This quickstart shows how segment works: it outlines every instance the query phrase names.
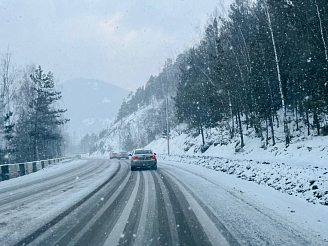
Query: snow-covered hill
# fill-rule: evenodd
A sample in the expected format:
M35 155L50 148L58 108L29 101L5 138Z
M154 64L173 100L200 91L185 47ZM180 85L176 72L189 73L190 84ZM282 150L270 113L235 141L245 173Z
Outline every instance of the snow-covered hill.
M202 141L201 136L195 131L181 131L182 128L178 126L171 132L170 147L170 157L167 153L167 140L162 138L153 141L145 147L152 149L159 154L159 160L166 162L182 163L199 166L216 171L220 171L249 181L255 182L261 185L269 186L284 193L300 197L312 203L317 203L328 206L328 136L318 136L312 135L308 136L304 130L306 128L300 124L300 130L296 131L295 126L291 124L293 131L293 136L291 144L287 147L285 145L283 128L275 126L276 140L276 145L265 145L252 129L248 130L244 129L245 134L244 137L245 145L242 151L237 148L239 141L238 135L231 139L227 129L218 127L205 130L206 145L205 147L206 151L202 153Z
M96 143L93 149L93 155L100 155L107 154L111 151L118 151L122 150L131 151L135 148L143 147L152 141L161 138L161 134L165 126L165 120L163 114L164 110L163 105L165 100L159 100L153 99L150 105L145 106L116 122L112 122L108 127L101 132L100 138ZM171 112L172 107L169 108Z
M308 136L302 131L293 131L292 143L287 148L285 145L283 127L275 127L276 141L275 145L270 144L266 146L261 139L257 137L253 129L245 130L244 140L245 145L242 151L236 152L235 146L240 142L238 134L231 140L228 131L223 127L211 128L205 130L206 151L202 154L202 141L201 136L195 131L182 132L177 126L171 133L170 146L170 154L183 155L207 156L222 157L232 159L241 159L254 160L262 162L276 162L301 165L306 166L313 166L328 167L328 136L316 136L312 135ZM147 147L151 148L159 153L167 154L167 139L160 138L148 144Z

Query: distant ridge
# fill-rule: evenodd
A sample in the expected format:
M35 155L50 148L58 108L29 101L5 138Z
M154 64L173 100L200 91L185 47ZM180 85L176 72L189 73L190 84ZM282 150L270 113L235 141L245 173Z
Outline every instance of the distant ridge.
M108 122L114 119L116 116L123 100L130 92L117 86L106 82L94 79L77 78L64 82L58 86L62 93L62 98L63 106L68 109L64 116L70 119L68 126L69 131L74 137L76 141L86 134L92 132L96 133L107 126Z

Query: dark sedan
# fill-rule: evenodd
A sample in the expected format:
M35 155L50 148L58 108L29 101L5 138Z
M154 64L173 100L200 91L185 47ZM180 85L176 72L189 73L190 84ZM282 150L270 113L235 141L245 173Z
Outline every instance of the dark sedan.
M124 151L118 153L118 157L119 159L126 158L124 159L129 159L129 153Z
M156 153L149 149L136 149L132 152L131 157L131 169L132 171L136 169L146 168L148 169L157 170L157 164Z
M117 158L118 158L118 153L114 152L113 152L111 153L110 154L110 159Z

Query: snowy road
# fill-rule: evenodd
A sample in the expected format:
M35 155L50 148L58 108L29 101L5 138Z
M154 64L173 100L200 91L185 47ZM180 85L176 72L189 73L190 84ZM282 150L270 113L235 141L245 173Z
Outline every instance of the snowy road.
M328 219L326 207L318 207L265 187L258 187L243 180L239 180L226 174L199 167L192 167L175 163L166 163L158 162L158 171L130 171L128 161L96 159L78 161L47 172L34 174L0 183L0 245L93 245L295 245L328 245L323 232L327 229ZM285 210L284 206L290 206L289 212ZM308 211L306 216L302 211Z

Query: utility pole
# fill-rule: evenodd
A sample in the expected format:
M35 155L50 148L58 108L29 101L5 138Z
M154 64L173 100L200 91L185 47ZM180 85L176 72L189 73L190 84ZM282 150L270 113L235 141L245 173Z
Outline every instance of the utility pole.
M0 150L3 150L4 152L5 146L5 138L4 134L5 136L4 127L4 106L3 97L4 96L0 95Z
M122 135L121 137L122 131L122 115L120 120L119 135L119 150L117 151L122 151Z
M170 150L169 141L170 137L169 130L169 124L168 109L168 97L166 100L166 123L167 139L167 147L168 155L170 155Z

